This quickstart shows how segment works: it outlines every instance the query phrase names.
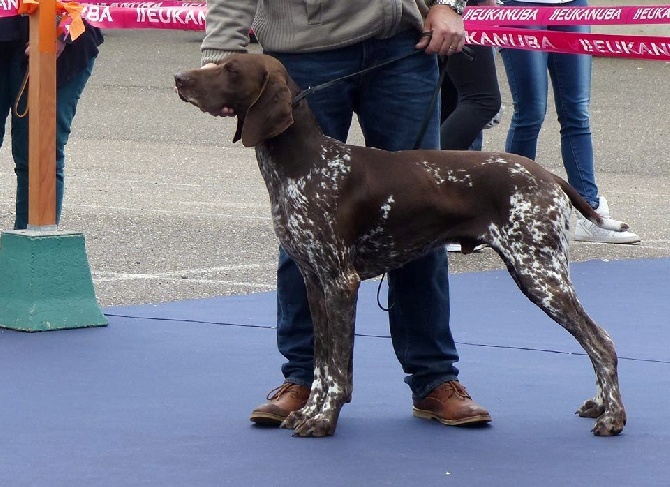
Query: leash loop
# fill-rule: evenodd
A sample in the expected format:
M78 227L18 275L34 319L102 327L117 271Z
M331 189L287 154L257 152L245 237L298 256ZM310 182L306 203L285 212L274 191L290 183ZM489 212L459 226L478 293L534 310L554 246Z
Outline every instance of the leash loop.
M19 105L24 93L27 86L29 76L29 72L26 68L26 72L24 76L20 90L15 101L14 108L14 113L17 117L22 118L26 116L28 112L28 105L26 102L26 107L24 113L19 113Z
M395 302L390 304L387 308L383 306L380 300L380 296L382 284L387 273L383 273L379 282L377 290L377 304L379 308L383 311L388 312L395 304Z

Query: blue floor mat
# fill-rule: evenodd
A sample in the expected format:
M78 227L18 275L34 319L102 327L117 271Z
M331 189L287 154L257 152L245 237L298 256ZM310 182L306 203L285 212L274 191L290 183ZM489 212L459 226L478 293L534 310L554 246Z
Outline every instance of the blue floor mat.
M341 485L554 486L578 485L667 486L670 475L670 426L658 421L670 409L669 292L670 258L610 262L596 261L574 264L570 269L581 300L593 318L611 334L620 356L620 379L629 422L621 437L596 439L589 431L594 421L574 416L576 408L596 391L591 363L571 337L524 298L505 271L453 275L451 281L453 331L459 344L461 379L476 400L489 409L495 420L489 427L461 429L411 417L411 397L389 341L386 314L376 306L377 283L365 283L360 292L355 355L354 398L342 411L336 436L324 439L293 439L290 431L255 427L248 420L248 414L281 379L274 332L275 292L164 304L105 308L110 327L31 334L0 330L0 363L2 378L0 406L0 484L11 486L222 486L337 486Z

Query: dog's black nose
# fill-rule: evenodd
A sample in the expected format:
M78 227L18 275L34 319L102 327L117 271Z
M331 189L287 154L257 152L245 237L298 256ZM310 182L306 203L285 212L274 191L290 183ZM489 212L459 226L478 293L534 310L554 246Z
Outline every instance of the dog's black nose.
M175 84L178 86L187 86L192 80L192 79L187 73L183 72L178 72L180 73L175 74L174 79L175 77Z
M174 75L175 80L175 87L174 89L179 96L182 101L188 101L188 100L183 93L184 91L188 91L189 87L192 83L192 78L185 73L181 72Z

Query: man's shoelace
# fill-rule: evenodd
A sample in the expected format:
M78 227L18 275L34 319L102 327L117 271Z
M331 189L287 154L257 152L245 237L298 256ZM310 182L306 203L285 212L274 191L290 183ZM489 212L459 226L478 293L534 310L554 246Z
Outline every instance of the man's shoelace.
M269 400L273 400L281 397L285 393L290 391L288 390L297 384L286 382L273 389L267 394L266 399Z
M463 386L458 382L454 381L450 381L445 384L445 386L450 389L453 390L453 393L459 396L467 399L471 399L471 397L467 392L464 386Z

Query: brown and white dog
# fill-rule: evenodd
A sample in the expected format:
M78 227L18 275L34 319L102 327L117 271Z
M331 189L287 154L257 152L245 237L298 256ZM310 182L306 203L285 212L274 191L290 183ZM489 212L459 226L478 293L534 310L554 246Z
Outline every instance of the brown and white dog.
M425 150L393 152L347 145L323 135L305 99L291 103L300 90L277 59L261 54L230 55L219 67L185 71L174 76L179 97L214 115L226 107L232 108L239 119L234 140L256 149L257 160L269 193L275 232L282 245L299 267L305 280L314 326L314 380L307 405L289 415L283 424L299 436L322 436L334 434L341 408L351 397L355 310L360 282L400 266L447 242L459 242L465 253L484 242L499 254L522 293L577 339L590 358L597 378L597 393L576 411L581 417L596 418L593 434L606 436L620 434L627 420L620 395L616 353L608 334L590 318L578 300L569 276L568 259L571 204L588 219L601 226L610 226L566 182L527 158L504 153Z

